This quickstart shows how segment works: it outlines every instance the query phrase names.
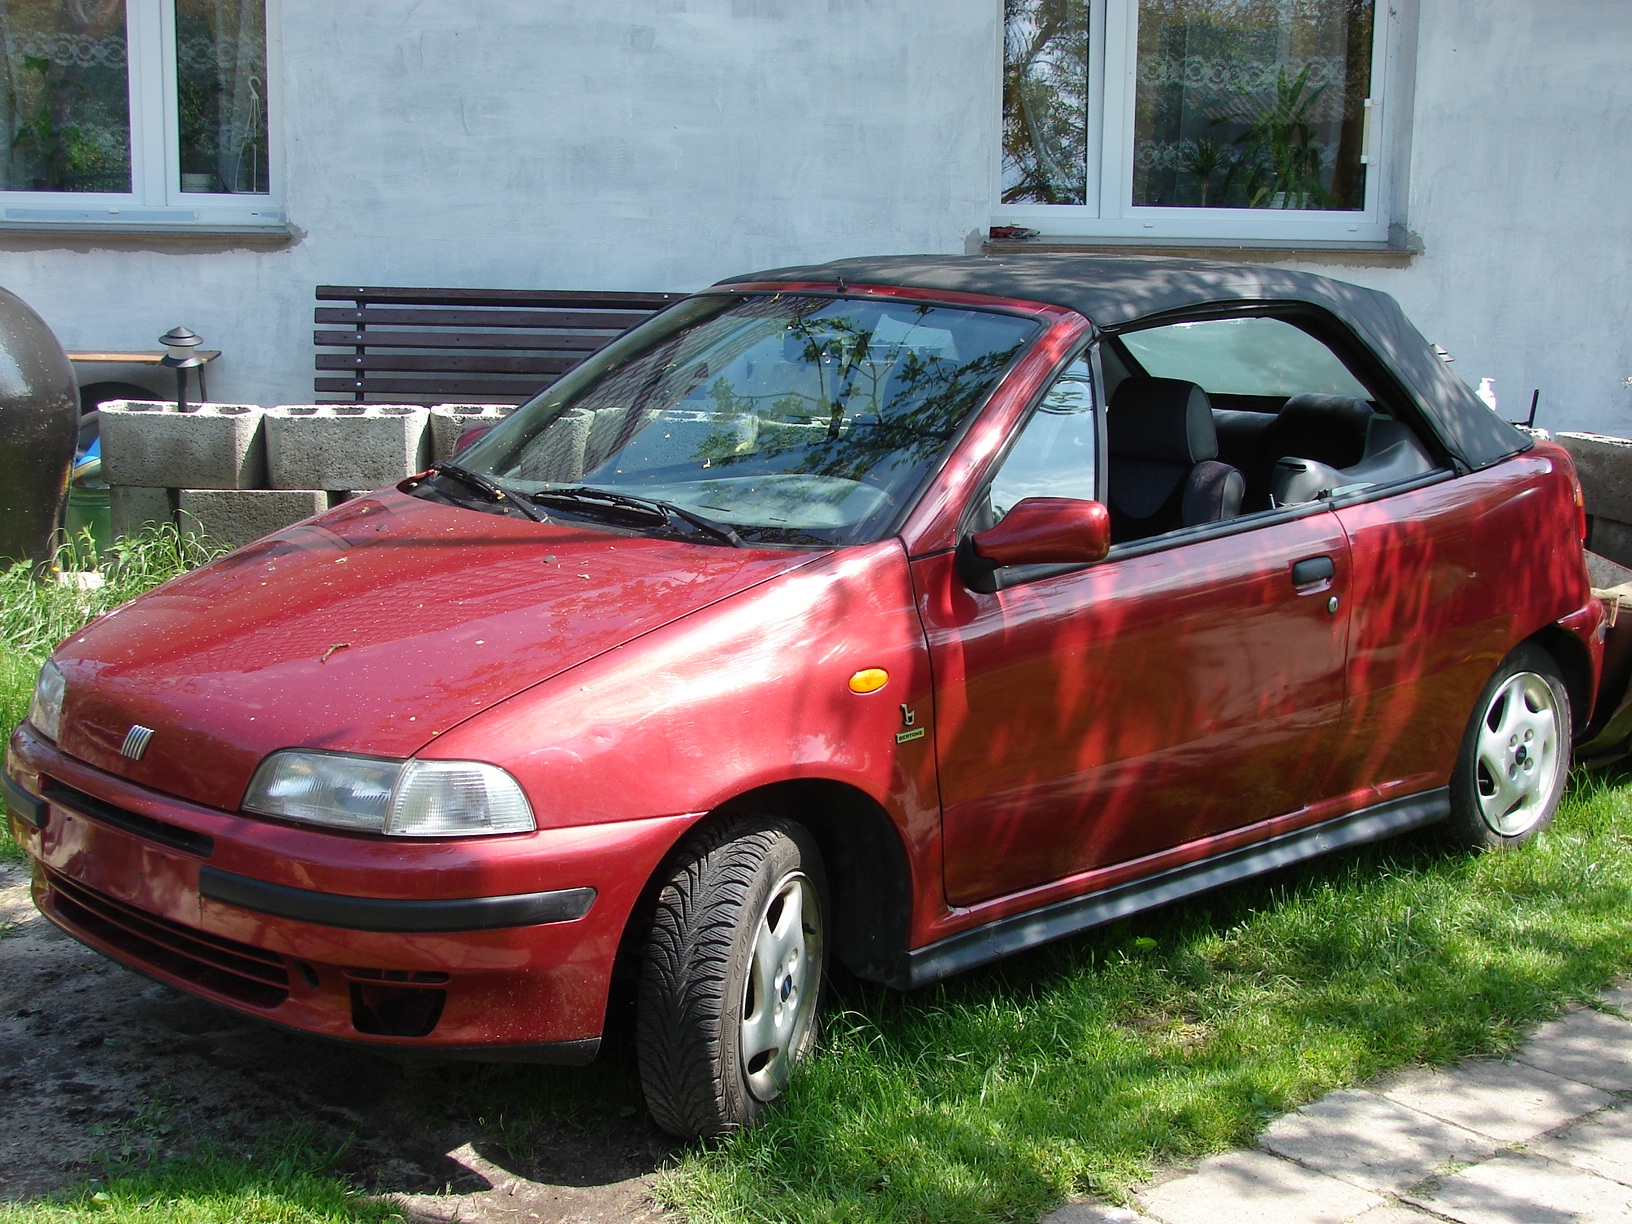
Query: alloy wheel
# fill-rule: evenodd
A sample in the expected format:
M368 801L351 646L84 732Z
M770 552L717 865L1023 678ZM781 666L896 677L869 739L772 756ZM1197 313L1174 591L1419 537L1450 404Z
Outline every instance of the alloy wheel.
M792 871L777 882L756 922L745 984L739 1047L743 1074L753 1095L762 1102L775 1099L786 1085L794 1063L803 1046L814 1016L819 992L811 973L822 965L820 911L811 882L802 871Z
M1562 765L1557 697L1547 679L1533 672L1520 672L1510 677L1494 694L1484 714L1475 746L1477 801L1483 820L1492 831L1507 839L1523 834L1545 815Z

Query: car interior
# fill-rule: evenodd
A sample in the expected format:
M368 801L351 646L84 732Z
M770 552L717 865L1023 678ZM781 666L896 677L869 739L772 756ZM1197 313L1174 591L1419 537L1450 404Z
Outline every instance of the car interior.
M1134 542L1182 529L1356 492L1430 473L1440 466L1413 427L1383 407L1325 343L1283 319L1251 316L1175 323L1111 338L1100 349L1107 394L1108 501L1114 544Z

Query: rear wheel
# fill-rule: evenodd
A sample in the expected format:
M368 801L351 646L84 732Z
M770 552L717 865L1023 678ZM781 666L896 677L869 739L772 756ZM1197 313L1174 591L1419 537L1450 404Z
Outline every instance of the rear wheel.
M684 1138L712 1135L750 1125L784 1089L793 1067L814 1044L825 962L824 935L827 893L819 855L807 832L794 822L764 816L706 830L687 844L660 894L642 972L636 1044L643 1090L653 1117L664 1130Z
M1483 689L1464 737L1451 785L1451 814L1443 829L1452 842L1474 849L1503 848L1525 843L1551 822L1567 779L1573 724L1569 695L1555 662L1542 648L1526 643L1509 655Z

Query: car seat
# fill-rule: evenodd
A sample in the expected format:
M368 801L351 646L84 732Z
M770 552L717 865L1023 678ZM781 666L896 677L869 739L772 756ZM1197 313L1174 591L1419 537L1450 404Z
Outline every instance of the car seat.
M1434 471L1435 463L1408 425L1376 410L1365 400L1338 395L1306 393L1290 397L1261 436L1260 455L1276 455L1268 478L1269 506L1300 505L1342 491L1356 491Z
M1116 388L1108 413L1109 504L1114 542L1142 539L1176 529L1224 520L1239 515L1246 482L1236 468L1216 461L1218 445L1210 403L1203 389L1193 383L1177 379L1131 375Z

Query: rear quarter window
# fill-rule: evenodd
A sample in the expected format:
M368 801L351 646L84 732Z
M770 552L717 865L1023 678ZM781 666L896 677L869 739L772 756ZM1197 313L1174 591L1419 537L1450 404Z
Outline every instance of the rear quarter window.
M1310 391L1370 399L1370 394L1325 344L1285 321L1273 318L1258 317L1187 322L1122 334L1120 340L1150 376L1182 379L1199 385L1211 395L1286 396Z

